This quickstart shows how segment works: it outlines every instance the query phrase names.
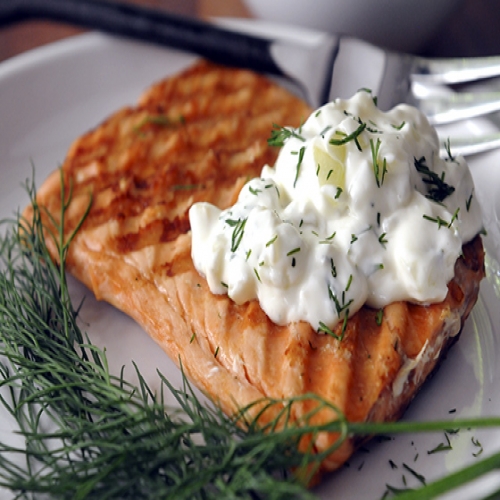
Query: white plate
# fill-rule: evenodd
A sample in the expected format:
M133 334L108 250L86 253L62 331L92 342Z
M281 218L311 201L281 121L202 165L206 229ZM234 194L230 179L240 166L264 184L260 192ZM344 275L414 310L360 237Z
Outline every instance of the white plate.
M61 163L72 140L80 134L96 125L110 113L123 105L134 104L142 91L150 84L189 65L194 58L182 53L91 33L60 42L23 54L0 65L0 218L8 217L28 202L27 196L21 184L32 175L32 163L35 167L37 185ZM461 338L437 373L413 403L407 414L406 419L445 419L469 416L500 414L500 366L494 364L499 354L500 312L498 274L490 274L489 279L484 281L479 302L465 327ZM402 475L414 486L416 481L403 467L403 462L430 480L478 459L471 455L478 450L471 442L472 437L479 439L485 449L481 457L500 449L500 431L471 431L451 436L453 451L430 455L426 453L445 439L443 433L417 436L404 435L386 442L370 444L368 451L360 452L350 460L350 466L329 477L316 492L323 498L379 499L383 495L386 483L403 488ZM133 377L131 360L135 360L153 388L157 385L156 368L177 383L181 380L179 371L141 329L127 317L106 304L97 302L80 284L73 284L75 299L88 294L82 314L94 343L106 347L112 368L117 371L124 363ZM500 152L493 152L470 159L478 195L484 207L486 228L489 234L485 242L490 254L499 261L500 249L499 224L500 204L496 195L500 185ZM493 126L486 121L474 121L462 126L466 133L479 134ZM477 485L472 489L466 488L452 498L476 498L479 490ZM493 486L500 484L500 478L491 477L479 486L485 493ZM393 470L389 460L398 467Z

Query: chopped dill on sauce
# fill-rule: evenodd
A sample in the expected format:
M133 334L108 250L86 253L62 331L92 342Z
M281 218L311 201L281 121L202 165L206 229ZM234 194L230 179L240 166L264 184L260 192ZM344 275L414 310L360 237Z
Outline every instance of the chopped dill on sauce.
M450 138L449 138L445 141L444 142L444 148L448 156L446 160L453 162L455 162L455 157L452 155L451 150L451 145Z
M440 176L436 173L430 170L426 164L426 157L422 157L419 159L414 158L414 165L416 169L422 176L422 181L428 186L428 190L426 197L432 200L432 201L441 202L449 196L455 191L455 188L444 181L444 171L442 176Z
M327 132L331 129L333 128L331 127L333 126L329 125L327 126L321 131L319 135L323 138L326 133Z
M231 227L233 227L233 230L231 242L231 252L235 252L239 246L243 237L244 233L245 226L247 221L247 218L243 219L226 219L225 222Z
M305 138L303 137L293 129L285 127L280 126L276 124L273 124L273 130L271 131L271 135L266 142L271 146L282 147L289 138L293 137L298 139L303 142L305 142Z
M382 161L382 167L379 163L378 157L381 144L381 141L378 137L376 142L370 139L370 145L372 156L372 160L374 173L377 186L380 188L383 184L387 170L387 162L385 156Z
M471 193L469 197L466 201L466 209L468 213L470 210L471 205L473 197L473 193Z
M455 220L457 220L460 207L458 207L455 211L448 226L450 228Z
M386 237L387 234L384 232L379 236L378 240L381 245L385 247L385 244L389 242L388 241Z
M400 131L405 126L406 122L404 121L402 121L401 124L397 125L392 124L392 127L396 130Z
M277 233L272 239L267 242L265 246L268 247L271 245L277 240L278 236Z
M293 185L293 187L295 187L299 176L302 163L305 151L305 147L301 147L299 151L299 156L296 168L296 173Z
M346 290L347 291L349 290L353 280L353 276L354 275L350 274L346 287L345 291Z
M427 220L437 224L439 229L444 226L445 227L449 228L451 227L451 223L445 220L439 216L435 217L430 216L425 214L423 214L423 218Z
M371 95L372 97L373 102L375 106L378 106L378 98L372 94L372 89L365 87L363 87L358 89L358 92L365 92Z
M366 127L366 123L361 123L354 132L348 135L342 132L338 131L337 130L336 134L342 136L340 139L330 138L329 142L331 145L338 146L346 144L351 141L357 139L360 134L364 131Z
M336 278L337 276L337 272L336 267L332 258L330 259L331 267L331 273L333 278Z

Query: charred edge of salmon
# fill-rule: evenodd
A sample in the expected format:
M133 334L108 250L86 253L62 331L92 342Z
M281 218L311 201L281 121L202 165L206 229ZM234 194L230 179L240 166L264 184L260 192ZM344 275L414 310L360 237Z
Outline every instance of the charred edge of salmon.
M457 274L465 275L461 281L465 282L469 289L467 294L456 284L456 277L449 285L449 293L456 296L457 300L461 302L461 308L454 312L442 332L437 332L440 339L441 347L437 348L437 356L429 356L426 364L422 366L417 365L408 371L399 402L393 403L394 411L384 417L383 421L397 421L403 416L411 403L423 389L425 385L436 373L447 356L451 348L460 338L464 324L471 312L478 298L480 281L485 277L484 258L484 250L480 236L463 246L463 255L457 262L455 268ZM394 383L390 387L386 387L376 407L374 407L367 421L377 421L381 420L377 414L387 403L386 399L394 400ZM353 452L371 440L373 436L358 436L352 439ZM317 484L326 470L322 469L313 479L313 485ZM417 373L420 368L421 374Z

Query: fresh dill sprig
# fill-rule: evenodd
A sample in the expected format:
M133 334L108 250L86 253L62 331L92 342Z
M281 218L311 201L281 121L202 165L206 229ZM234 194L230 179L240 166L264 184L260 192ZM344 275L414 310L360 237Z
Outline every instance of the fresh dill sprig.
M20 493L22 498L48 493L51 498L214 498L313 498L297 478L289 480L289 468L308 464L311 460L297 450L298 441L305 430L295 435L278 433L268 436L244 412L228 419L218 408L202 405L185 379L182 389L175 389L160 373L161 387L159 394L153 394L136 367L139 385L134 387L122 377L110 374L105 353L91 344L77 323L78 310L72 307L65 275L65 261L70 243L78 228L65 240L63 222L50 236L58 249L59 265L53 262L47 248L40 210L32 186L30 192L34 212L32 220L19 219L1 240L0 351L3 356L0 362L1 385L9 390L10 398L2 392L1 403L15 419L27 446L19 447L0 442L0 485ZM166 411L164 393L167 389L173 394L181 410ZM62 190L62 222L71 200ZM266 404L286 407L287 403L270 401ZM284 442L277 448L274 436ZM25 466L18 466L20 457L24 457Z
M263 499L314 498L313 494L304 489L317 465L348 436L380 435L500 426L500 417L431 422L349 423L333 405L311 393L290 398L257 401L228 418L217 407L203 405L185 378L181 388L177 389L160 373L161 389L154 394L136 367L138 385L129 384L122 375L110 374L105 352L93 345L79 326L78 311L72 304L66 280L66 259L69 247L86 214L69 237L65 237L64 217L71 201L71 188L67 198L62 188L61 221L52 233L45 230L35 196L34 184L26 183L33 207L33 217L1 222L8 230L0 235L0 365L1 403L16 421L24 446L0 441L0 485L17 493L17 498L85 499L143 499L162 498L191 499ZM500 456L498 452L443 479L411 492L405 498L428 499L500 467ZM334 432L339 436L330 449L318 454L297 451L300 439L323 432ZM295 403L303 407L305 401L310 409L295 425L291 423ZM327 408L337 417L322 424L312 424L317 414ZM171 391L179 407L173 410L165 407L165 391ZM52 260L47 247L47 236L57 248L58 264ZM274 416L264 425L258 418L268 412ZM190 342L197 341L194 332Z

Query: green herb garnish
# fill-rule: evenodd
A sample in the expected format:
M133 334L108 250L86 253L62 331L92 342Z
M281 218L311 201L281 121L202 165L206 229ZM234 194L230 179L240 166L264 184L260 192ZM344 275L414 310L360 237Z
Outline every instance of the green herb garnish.
M247 221L247 218L243 219L226 219L225 221L229 226L233 228L231 243L231 252L235 252L239 246L243 237L244 233L245 226Z
M267 142L270 146L282 147L289 138L292 137L296 138L305 143L305 138L295 131L294 129L280 126L276 124L273 124L273 130L271 131L271 135Z
M0 233L0 372L3 388L1 403L16 422L23 444L9 444L0 437L0 482L20 498L48 497L53 498L179 498L202 499L237 498L312 499L315 495L303 489L319 462L336 449L347 436L385 435L412 432L434 432L448 429L499 428L500 418L496 417L427 422L349 423L333 405L312 394L283 399L264 399L242 409L232 417L225 417L219 408L202 404L184 376L181 389L175 388L159 373L160 389L154 394L136 367L138 385L127 382L123 371L117 376L110 373L105 352L93 345L80 328L77 309L72 304L65 275L68 249L86 214L72 233L65 237L64 216L70 202L62 191L61 221L53 233L44 232L33 186L27 185L34 210L33 220L2 221L3 228L8 224L8 231ZM420 489L401 493L401 500L422 500L436 497L500 467L500 453L495 453ZM320 454L298 452L297 445L302 436L332 431L340 436L331 448ZM262 414L268 411L278 417L262 427L249 415L254 405ZM314 408L303 415L299 427L289 423L296 406ZM332 414L332 420L321 425L311 423L316 414L327 407ZM52 262L45 240L49 236L56 248L59 264ZM172 394L180 408L165 408L165 391Z
M426 197L432 200L440 203L455 191L455 188L444 181L444 175L440 176L427 167L425 156L418 159L414 158L414 165L418 172L422 174L422 181L428 186L428 190Z
M255 268L254 267L254 272L256 277L259 282L261 282L261 279L257 269Z
M483 447L479 440L473 436L472 435L471 440L472 444L476 447L479 448L478 451L474 452L473 455L476 458L483 453Z
M424 485L426 485L426 481L424 476L418 473L413 469L406 464L404 463L401 465L409 472L420 482Z
M372 156L372 161L375 178L377 185L377 187L381 187L383 184L385 176L387 172L387 163L386 158L383 158L381 166L378 159L378 157L381 144L381 140L377 137L377 141L373 141L373 139L370 139L370 145Z
M340 132L335 132L342 137L339 139L330 138L329 143L336 146L340 146L348 143L353 140L357 140L360 134L364 131L366 127L366 123L360 123L355 131L348 135Z
M453 162L455 161L455 157L452 155L451 150L451 145L449 137L444 143L444 147L448 157L447 160Z
M272 239L267 242L265 246L268 247L271 245L277 240L278 236L279 235L275 235Z
M336 267L332 258L330 259L331 267L331 273L333 278L336 278L337 276L337 272Z
M424 214L423 213L423 218L429 221L437 224L439 229L444 226L450 228L451 226L451 222L449 222L440 217L441 216L434 217Z
M305 151L305 147L301 147L298 154L299 154L298 161L296 167L296 173L293 185L293 187L295 187L299 176L300 170L302 163Z
M471 193L471 194L467 200L466 201L466 211L469 212L473 197L473 193Z
M343 339L343 335L344 331L342 331L339 335L337 334L323 322L320 322L319 325L318 329L318 333L325 333L330 336L338 340L338 341L342 341Z
M393 128L399 131L405 126L406 122L404 120L401 124L397 125L392 125Z
M142 133L142 129L146 126L150 124L162 127L170 127L185 123L185 118L181 115L176 119L172 119L165 115L159 114L161 115L147 115L139 124L134 127L135 132Z
M372 95L372 99L375 106L379 105L378 104L378 101L377 96L373 96L372 94L372 90L369 88L363 87L359 89L358 88L358 92L365 92L371 95Z

